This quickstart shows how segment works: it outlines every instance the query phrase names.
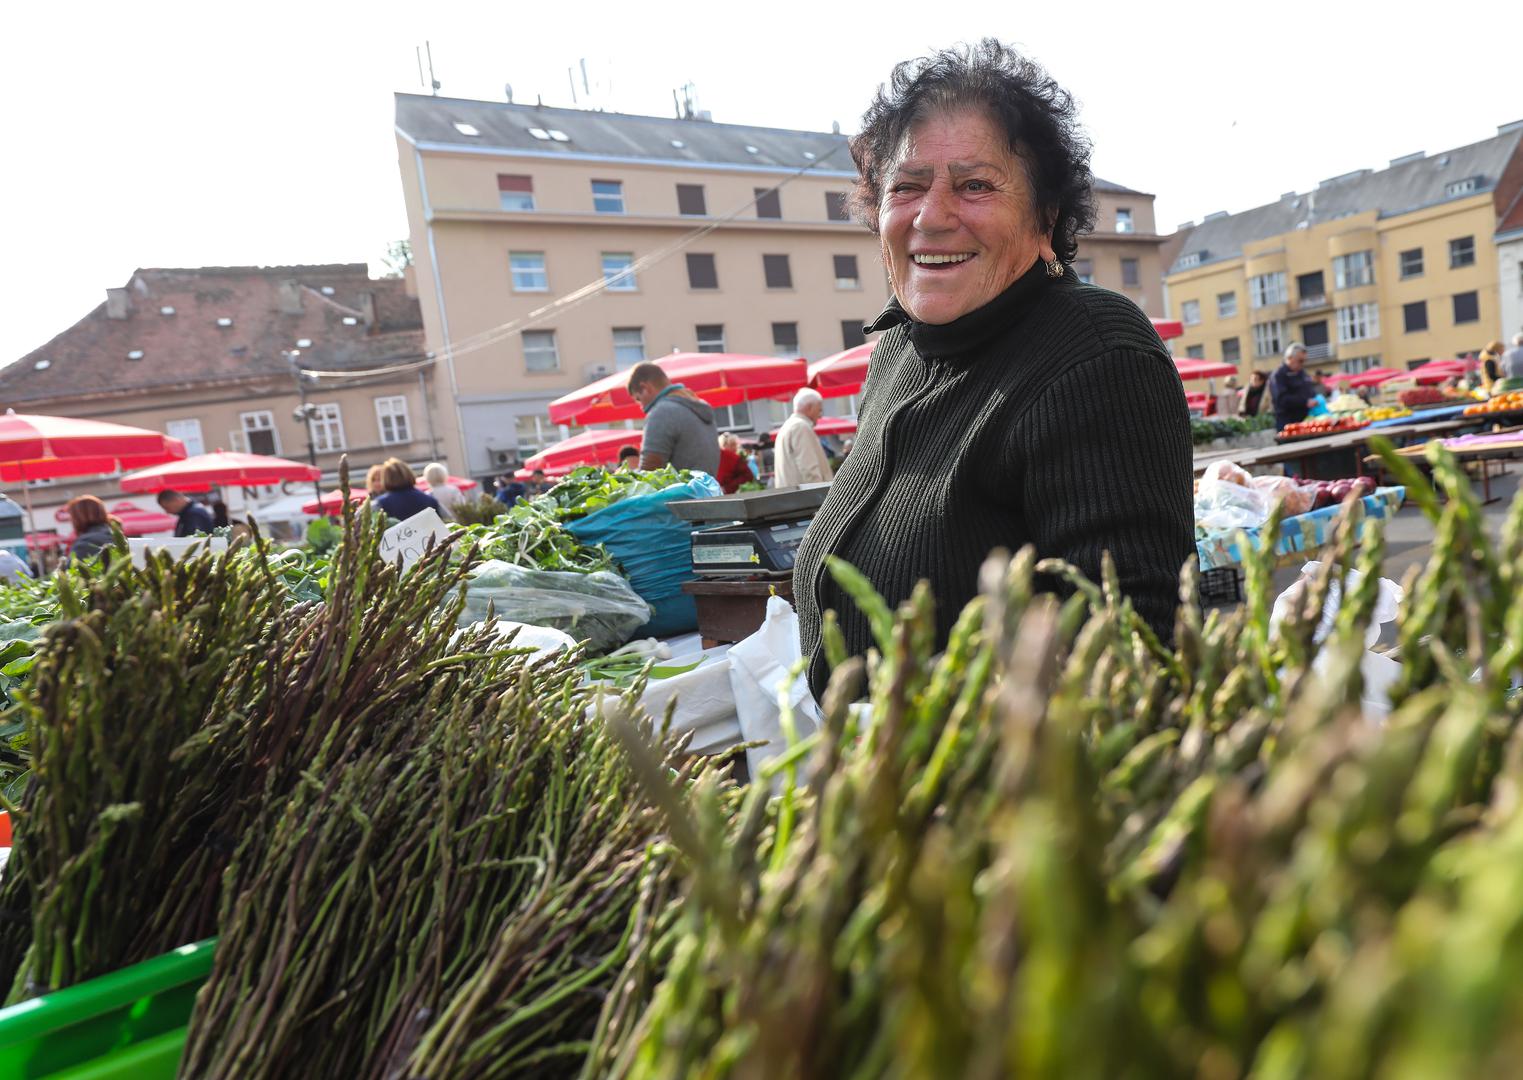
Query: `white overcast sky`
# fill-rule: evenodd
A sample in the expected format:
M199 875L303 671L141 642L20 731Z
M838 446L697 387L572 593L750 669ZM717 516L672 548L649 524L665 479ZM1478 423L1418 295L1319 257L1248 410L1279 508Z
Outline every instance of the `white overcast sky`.
M1325 178L1418 150L1434 151L1490 137L1498 124L1523 118L1523 3L1493 2L1412 5L1337 1L1293 4L1032 2L1001 4L798 2L671 4L512 0L491 4L263 0L259 4L13 3L0 12L0 136L7 142L0 183L9 243L0 267L0 364L19 357L82 317L136 268L374 260L406 230L393 137L392 92L420 90L414 47L429 39L442 94L500 100L507 82L519 100L571 105L566 68L585 58L609 108L670 116L672 88L691 81L716 121L849 132L894 62L952 43L991 34L1020 45L1080 100L1098 175L1155 194L1160 231L1217 210L1239 211Z

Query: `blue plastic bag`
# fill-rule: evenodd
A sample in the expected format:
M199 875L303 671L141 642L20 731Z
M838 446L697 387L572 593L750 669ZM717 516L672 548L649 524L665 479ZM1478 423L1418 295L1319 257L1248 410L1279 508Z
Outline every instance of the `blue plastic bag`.
M696 472L689 482L646 495L627 498L565 526L581 543L602 544L624 569L633 588L653 609L651 621L631 636L668 636L697 630L697 614L694 599L680 590L683 583L694 578L691 550L691 534L697 526L673 515L666 504L674 501L721 496L720 484L708 475Z

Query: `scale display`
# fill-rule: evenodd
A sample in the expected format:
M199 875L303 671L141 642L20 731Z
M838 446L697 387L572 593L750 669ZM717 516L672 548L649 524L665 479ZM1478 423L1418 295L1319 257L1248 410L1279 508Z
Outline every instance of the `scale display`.
M732 523L695 531L692 535L692 554L695 571L701 575L725 575L792 572L798 545L807 532L812 519L772 523Z

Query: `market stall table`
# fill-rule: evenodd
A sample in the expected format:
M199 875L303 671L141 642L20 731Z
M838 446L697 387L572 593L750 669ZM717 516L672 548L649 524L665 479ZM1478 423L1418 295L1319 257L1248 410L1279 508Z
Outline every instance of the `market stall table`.
M1481 434L1473 434L1443 439L1441 444L1459 459L1462 464L1480 463L1481 475L1483 504L1490 505L1498 500L1491 492L1492 463L1513 458L1523 449L1523 428L1513 428ZM1424 458L1427 442L1400 448L1397 453L1412 459L1419 465L1426 465Z
M1276 564L1281 565L1307 556L1332 540L1332 528L1342 506L1330 506L1284 519L1274 553ZM1243 550L1241 544L1244 538L1257 546L1262 529L1252 528L1214 532L1196 541L1200 570L1207 571L1239 566L1242 562ZM1380 488L1360 500L1361 512L1365 517L1385 518L1394 514L1404 502L1405 489L1399 485Z

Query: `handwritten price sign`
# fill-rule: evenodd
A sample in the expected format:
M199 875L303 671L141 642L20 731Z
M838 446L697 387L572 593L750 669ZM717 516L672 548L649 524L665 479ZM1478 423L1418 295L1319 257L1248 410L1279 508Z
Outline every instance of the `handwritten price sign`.
M404 569L409 568L424 554L432 537L435 544L441 543L449 536L449 529L434 509L427 509L390 528L383 534L380 550L381 557L388 563L393 563L400 555Z

